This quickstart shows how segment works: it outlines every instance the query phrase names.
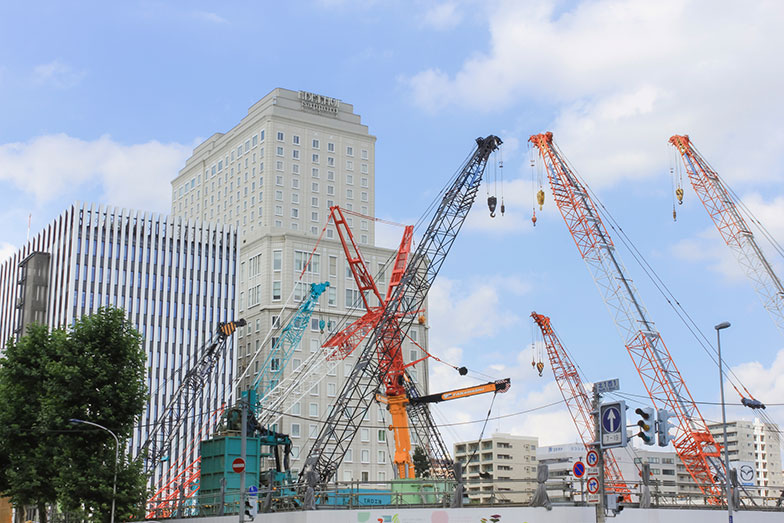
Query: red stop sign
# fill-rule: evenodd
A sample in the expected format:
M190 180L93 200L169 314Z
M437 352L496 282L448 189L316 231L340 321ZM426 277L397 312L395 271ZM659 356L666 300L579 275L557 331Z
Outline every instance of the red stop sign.
M244 471L245 469L245 462L242 458L238 457L239 458L234 459L232 463L232 470L236 473L240 473Z

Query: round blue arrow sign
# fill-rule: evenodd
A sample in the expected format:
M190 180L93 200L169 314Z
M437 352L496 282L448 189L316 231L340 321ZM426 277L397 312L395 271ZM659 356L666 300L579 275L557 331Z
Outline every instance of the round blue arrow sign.
M594 478L596 477L592 477L588 480L587 485L587 489L590 494L595 494L598 492L599 488L599 484L598 479Z
M603 410L602 417L602 425L605 432L612 433L620 431L621 420L620 411L616 406L609 406Z
M583 477L585 473L585 465L580 461L578 461L574 463L573 468L573 473L575 477L579 479Z

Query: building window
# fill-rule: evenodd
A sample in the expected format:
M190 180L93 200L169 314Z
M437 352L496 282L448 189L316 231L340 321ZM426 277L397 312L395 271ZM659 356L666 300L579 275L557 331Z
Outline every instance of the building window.
M276 155L280 157L283 157L284 155L284 147L280 146L277 146L276 149Z
M335 150L335 144L333 143L328 143L328 152L334 152Z
M350 449L346 449L346 451L344 455L344 461L349 463L353 462L353 449L348 448Z
M315 163L319 163L319 154L315 153L313 153L312 156L312 162Z
M272 299L273 301L277 301L281 300L281 282L279 281L273 281L272 286Z
M364 160L368 160L368 150L366 149L362 149L361 152L361 159Z
M386 430L384 429L378 429L378 432L377 437L378 437L377 441L382 443L386 442Z
M312 148L315 149L319 149L320 145L320 143L318 139L313 139L312 142Z
M369 463L369 450L367 449L361 449L361 454L360 452L361 458L361 463ZM365 471L364 473L363 471L363 476L366 475ZM362 479L365 480L366 482L366 479Z
M346 155L349 156L353 156L353 147L351 146L347 146L346 149Z
M291 425L290 432L290 436L295 438L299 438L300 436L300 424L298 423L292 423Z
M360 429L361 441L364 442L368 442L370 441L369 434L369 429L367 428L362 428Z
M328 305L334 307L337 305L336 301L337 289L334 287L329 287L328 290Z
M299 202L299 194L297 193L292 193L291 198L291 203L296 204L300 203Z
M318 417L319 415L319 404L314 402L310 402L312 403L309 403L309 416L314 417Z
M298 149L294 149L293 151L292 149L292 158L298 160L300 157L300 152Z
M318 182L312 182L312 192L318 193L319 191L319 186Z
M331 397L335 397L336 395L336 383L327 383L327 396Z
M295 145L299 145L300 143L300 137L297 135L293 135L292 138L292 143Z
M353 171L354 167L353 165L354 165L352 160L347 160L346 163L346 170L351 171Z
M378 450L378 463L381 464L385 464L386 462L386 452L383 450Z
M275 193L275 200L278 201L283 201L283 191L281 190L276 190Z
M313 167L315 168L312 168L312 177L315 178L319 178L319 170L317 167Z
M284 133L280 131L278 131L277 134L277 140L280 141L284 141Z

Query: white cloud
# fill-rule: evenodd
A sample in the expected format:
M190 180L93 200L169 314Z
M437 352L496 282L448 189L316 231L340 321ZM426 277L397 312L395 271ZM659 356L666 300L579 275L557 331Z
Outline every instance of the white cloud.
M58 88L69 88L78 85L86 75L86 72L77 70L72 67L57 60L44 64L39 65L34 68L34 78L37 84L52 86Z
M155 141L132 145L122 145L105 136L89 142L61 134L37 137L27 142L19 142L0 145L0 182L12 184L20 190L33 196L40 205L67 194L81 199L83 192L97 190L102 201L107 204L165 212L170 209L171 193L170 181L175 177L192 150L191 146L173 143L165 144Z
M500 296L504 293L516 295L525 294L529 289L529 284L517 277L491 276L469 281L448 279L442 275L434 283L428 294L428 303L429 321L431 328L431 350L438 351L463 345L476 338L492 336L501 330L515 324L519 323L520 319L515 313L502 308Z
M749 392L764 403L780 403L782 398L784 398L784 349L779 350L773 362L767 367L758 361L754 361L743 363L732 368L733 371L740 381L745 384L750 389Z
M17 250L15 246L9 243L5 242L0 242L0 265L7 259L11 257Z
M194 11L191 15L195 18L207 22L218 24L229 24L228 20L214 12L200 11Z
M624 178L636 178L664 170L668 137L675 133L690 132L728 179L742 179L740 173L755 172L755 181L782 179L782 171L776 167L784 162L784 137L779 124L784 116L784 105L772 104L784 87L784 71L769 65L779 62L779 51L784 45L784 6L775 2L747 4L725 1L708 3L692 0L649 2L634 0L582 1L563 10L563 1L522 2L508 0L487 5L490 37L486 51L467 56L459 70L453 73L434 67L411 76L407 82L418 104L430 111L455 106L482 111L500 111L525 102L552 107L552 131L570 158L598 185ZM742 152L737 147L738 141L754 135L753 146Z
M422 23L437 30L447 30L456 27L462 19L462 14L458 9L457 3L451 2L445 2L433 6L427 9L423 15L422 19Z

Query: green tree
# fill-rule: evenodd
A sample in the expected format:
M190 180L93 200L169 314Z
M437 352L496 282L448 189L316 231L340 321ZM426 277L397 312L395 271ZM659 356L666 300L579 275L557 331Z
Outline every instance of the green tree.
M422 478L426 478L430 476L430 463L428 458L424 450L420 446L416 446L412 458L415 470L416 477Z
M117 471L116 519L136 513L144 499L145 480L139 462L130 462L125 453L128 440L146 402L145 358L139 333L135 331L121 309L102 308L96 313L78 320L68 331L57 330L48 336L44 327L32 327L29 334L8 347L28 347L34 362L23 366L27 373L21 376L37 384L24 396L18 393L11 402L0 398L0 426L25 400L35 405L38 423L26 428L37 443L29 445L43 456L35 462L49 460L46 473L29 487L37 496L14 497L15 483L8 474L0 473L0 489L8 492L14 500L29 503L43 498L43 502L57 501L65 511L82 511L86 517L95 521L109 521L115 465L115 440L108 432L88 425L70 423L69 419L80 419L99 424L114 432L120 442L120 460ZM10 447L14 441L10 431L0 428L0 459L22 460L27 454ZM12 376L0 371L0 395L4 387L19 390L19 372ZM7 352L1 366L16 368L26 361L19 362L15 352Z
M26 335L17 340L10 340L0 361L0 493L11 498L12 503L18 506L32 505L37 507L43 523L47 520L45 506L56 501L56 495L52 480L58 475L55 460L57 456L60 436L57 425L50 419L44 406L46 399L46 363L56 356L57 348L63 343L64 333L57 331L50 334L45 326L31 325Z

